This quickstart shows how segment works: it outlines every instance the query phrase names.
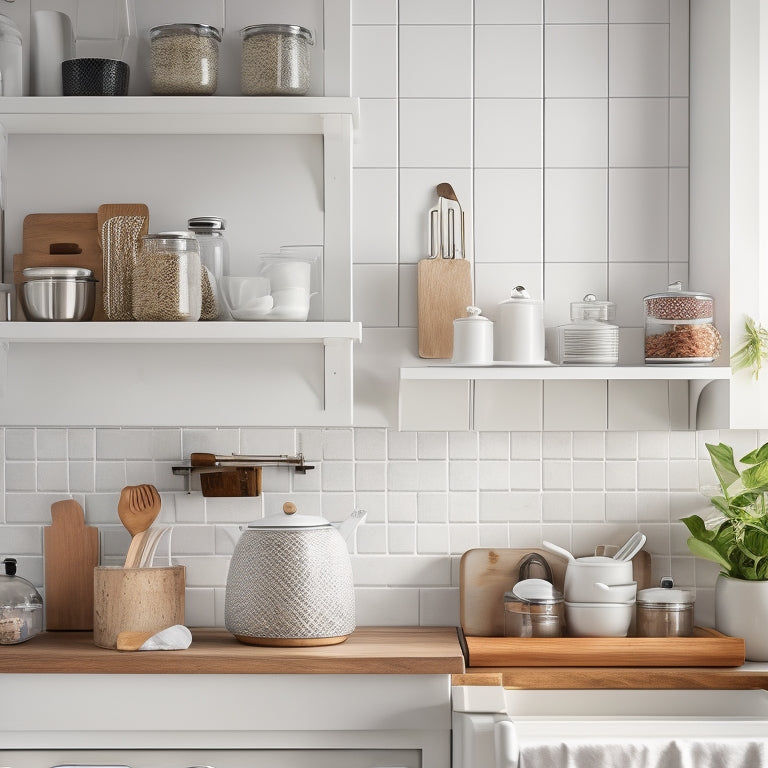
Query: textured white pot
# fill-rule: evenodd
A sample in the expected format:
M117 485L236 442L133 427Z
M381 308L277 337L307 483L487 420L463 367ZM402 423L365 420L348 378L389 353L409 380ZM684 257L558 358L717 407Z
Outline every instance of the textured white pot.
M768 661L768 581L752 581L733 578L720 574L715 584L715 625L717 630L727 635L745 638L746 659L750 661Z

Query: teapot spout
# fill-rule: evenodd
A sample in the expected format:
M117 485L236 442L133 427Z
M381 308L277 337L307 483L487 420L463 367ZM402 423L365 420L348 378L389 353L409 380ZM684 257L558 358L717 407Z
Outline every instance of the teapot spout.
M343 521L330 523L340 532L345 541L348 541L358 525L365 521L367 514L366 510L355 510L348 518Z

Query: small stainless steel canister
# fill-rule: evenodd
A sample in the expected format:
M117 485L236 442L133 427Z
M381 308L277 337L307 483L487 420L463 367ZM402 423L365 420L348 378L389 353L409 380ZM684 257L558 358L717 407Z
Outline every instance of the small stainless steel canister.
M675 588L671 578L662 578L660 587L642 590L637 593L636 604L636 634L640 637L686 637L692 634L694 622L694 593L686 589Z

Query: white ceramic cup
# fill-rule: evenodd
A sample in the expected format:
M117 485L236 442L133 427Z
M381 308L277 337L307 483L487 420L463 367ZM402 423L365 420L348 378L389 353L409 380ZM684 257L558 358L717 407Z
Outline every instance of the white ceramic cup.
M597 582L611 586L616 585L625 585L633 583L633 561L619 561L609 557L599 556L589 556L569 560L566 567L564 582L564 596L566 601L577 602L622 602L616 597L605 599L606 593L596 586ZM632 589L636 590L636 585Z
M31 19L30 46L30 83L32 96L59 96L63 94L61 65L63 61L75 58L75 38L70 17L66 14L55 10L41 10L32 12Z
M496 311L494 342L495 350L495 360L505 362L526 364L543 362L545 358L545 336L543 314L543 301L531 298L522 286L518 286L513 290L510 298L498 304Z
M467 316L453 320L453 346L452 363L458 365L490 365L493 360L493 322L480 315L481 309L472 306L467 308Z

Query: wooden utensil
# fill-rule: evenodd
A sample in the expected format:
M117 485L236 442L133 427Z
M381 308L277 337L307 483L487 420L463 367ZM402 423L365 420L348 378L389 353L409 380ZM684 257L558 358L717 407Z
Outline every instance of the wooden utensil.
M419 261L417 269L418 299L418 338L419 356L425 358L451 358L453 353L453 320L465 316L467 308L472 304L471 268L465 252L464 215L451 185L442 182L437 188L439 197L437 206L430 211L429 228L429 257ZM457 227L459 234L457 243Z
M139 564L146 533L156 518L161 508L161 500L157 490L153 485L143 484L136 486L127 486L122 490L118 505L118 514L122 523L133 537L125 561L124 568L136 568Z
M45 590L46 630L93 630L94 604L94 569L99 563L99 533L96 527L86 526L82 507L76 500L62 500L51 504L52 526L44 528Z

